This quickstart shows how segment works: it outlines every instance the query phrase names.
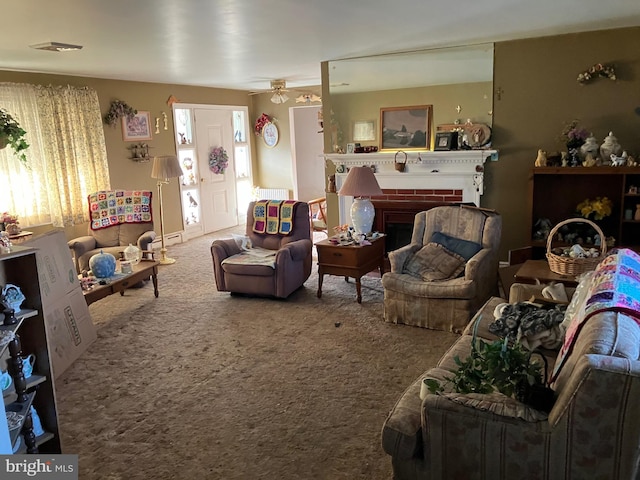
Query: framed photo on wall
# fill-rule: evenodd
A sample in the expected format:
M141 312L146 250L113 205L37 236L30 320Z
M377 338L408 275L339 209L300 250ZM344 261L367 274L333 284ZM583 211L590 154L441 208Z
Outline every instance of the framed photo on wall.
M392 107L380 109L380 150L426 150L430 149L431 134L432 105L422 105L420 106Z
M127 118L126 116L122 118L123 141L131 141L152 140L150 117L150 112L139 111L132 119Z

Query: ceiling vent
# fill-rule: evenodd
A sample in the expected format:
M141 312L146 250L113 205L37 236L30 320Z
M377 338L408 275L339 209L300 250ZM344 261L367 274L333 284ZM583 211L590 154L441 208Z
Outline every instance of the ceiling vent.
M30 45L30 49L31 48L48 51L61 52L81 50L84 46L63 43L57 42L45 42L45 43Z

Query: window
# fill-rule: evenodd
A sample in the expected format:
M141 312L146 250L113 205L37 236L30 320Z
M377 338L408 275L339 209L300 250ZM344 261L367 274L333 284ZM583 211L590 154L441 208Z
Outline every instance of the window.
M101 113L96 92L92 89L67 86L42 86L27 84L0 83L0 105L10 113L27 132L27 142L31 145L25 152L27 159L27 168L21 163L10 148L0 150L0 209L18 215L22 226L50 223L57 227L86 223L88 219L87 195L95 191L110 188L108 166Z
M237 204L239 212L246 212L251 199L252 185L250 147L247 138L247 123L245 111L233 111L234 137L234 156L236 176Z

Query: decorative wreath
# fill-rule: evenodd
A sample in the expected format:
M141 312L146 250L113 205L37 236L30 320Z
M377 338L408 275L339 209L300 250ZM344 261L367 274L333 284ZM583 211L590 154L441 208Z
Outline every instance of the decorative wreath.
M227 153L222 146L218 147L213 147L209 155L209 167L211 171L215 174L224 174L225 170L228 166L228 157Z
M579 83L584 84L589 82L595 77L601 77L608 78L615 81L616 79L615 71L613 65L604 65L599 63L594 65L586 71L579 74L577 80Z
M262 134L262 130L266 124L271 122L270 118L267 114L263 113L262 114L255 122L254 130L255 134L259 136Z

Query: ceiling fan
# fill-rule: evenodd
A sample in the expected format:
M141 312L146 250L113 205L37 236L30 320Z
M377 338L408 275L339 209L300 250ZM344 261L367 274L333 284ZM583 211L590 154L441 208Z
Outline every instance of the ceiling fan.
M273 94L270 99L273 103L277 104L286 103L289 99L285 92L289 91L286 87L286 81L281 79L270 80L271 89L267 90L251 92L250 95L254 95L267 92L272 92Z

